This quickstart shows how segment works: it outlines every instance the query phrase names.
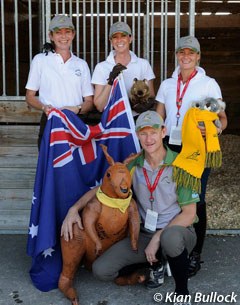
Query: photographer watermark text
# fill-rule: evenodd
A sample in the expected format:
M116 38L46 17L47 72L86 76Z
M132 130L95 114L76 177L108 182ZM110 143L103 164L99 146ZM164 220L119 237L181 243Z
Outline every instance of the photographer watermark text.
M173 292L168 292L164 295L160 293L155 293L153 297L154 301L158 303L159 303L163 300L165 302L174 303L178 302L187 303L189 302L201 304L218 303L237 303L237 297L238 295L233 292L229 294L224 295L217 292L212 292L208 294L204 294L200 292L197 292L193 295L184 295L186 296L178 295Z

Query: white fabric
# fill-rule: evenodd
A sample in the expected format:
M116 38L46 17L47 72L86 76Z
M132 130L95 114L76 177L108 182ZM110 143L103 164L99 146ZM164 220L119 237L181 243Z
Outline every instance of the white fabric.
M183 98L182 107L181 105L180 113L179 126L182 126L183 119L185 114L192 104L192 102L202 100L208 97L210 97L218 99L222 98L221 90L215 79L211 78L206 75L205 70L200 67L196 67L198 72L195 77L191 80ZM165 104L166 116L165 124L167 128L167 134L170 134L171 127L176 125L176 119L177 110L176 101L177 85L179 70L178 66L173 73L171 78L167 79L162 82L158 91L155 99L159 102ZM180 92L181 93L184 87L183 83L181 83Z
M43 53L36 55L33 59L31 65L26 88L27 89L35 91L39 91L39 100L44 104L50 104L55 107L58 108L65 106L75 106L83 103L83 97L94 95L91 83L91 77L89 67L85 61L72 54L70 59L64 62L60 54L49 52L47 56Z
M129 96L129 94L131 87L133 83L133 79L136 78L141 80L145 79L148 80L155 79L155 75L148 61L145 59L137 57L132 51L130 51L131 59L130 63L127 65L127 69L123 71L123 77L127 92ZM115 52L113 49L110 53L106 60L97 64L94 70L92 77L92 84L102 85L106 85L109 75L113 68L116 64L114 57Z

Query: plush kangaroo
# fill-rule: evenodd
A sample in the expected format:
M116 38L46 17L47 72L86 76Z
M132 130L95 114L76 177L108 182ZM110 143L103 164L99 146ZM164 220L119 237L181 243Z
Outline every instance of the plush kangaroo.
M126 165L139 154L128 157L123 163L117 162L115 163L111 156L107 153L107 146L101 145L106 158L110 166L105 173L102 184L99 188L95 197L88 202L82 212L82 218L84 230L79 229L77 224L73 224L73 239L67 242L61 237L61 245L63 261L63 266L58 285L59 289L63 292L66 297L70 299L73 305L79 305L78 296L73 284L74 277L81 260L87 268L91 269L92 264L96 258L109 248L113 244L127 236L128 230L131 240L131 244L133 251L137 251L137 246L140 226L138 210L135 202L131 197L131 177Z

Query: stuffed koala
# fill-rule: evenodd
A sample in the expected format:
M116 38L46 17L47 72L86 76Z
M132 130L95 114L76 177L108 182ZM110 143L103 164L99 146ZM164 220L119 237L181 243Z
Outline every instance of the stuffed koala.
M129 96L131 108L138 113L141 113L152 108L155 102L154 98L150 98L150 95L149 88L147 80L139 80L136 78L134 78L133 84L130 91L130 96Z
M202 110L207 110L211 112L216 112L217 114L222 111L225 111L226 107L226 103L223 101L218 99L218 100L214 98L207 98L202 101L192 103L192 107L198 108ZM216 126L216 127L221 129L222 127L221 121L218 119L214 121L214 123ZM205 126L203 122L199 122L200 127L201 126Z

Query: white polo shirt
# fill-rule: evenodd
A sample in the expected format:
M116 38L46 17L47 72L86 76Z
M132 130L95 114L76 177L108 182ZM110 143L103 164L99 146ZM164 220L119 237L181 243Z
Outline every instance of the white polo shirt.
M182 126L183 119L186 112L191 107L192 103L196 101L200 101L206 98L210 97L218 99L222 98L221 90L215 79L211 78L206 75L205 70L200 67L196 67L198 72L195 76L190 82L183 98L182 107L181 105L180 113L179 126ZM166 117L165 124L167 128L167 134L169 135L172 126L176 126L176 120L177 108L176 103L177 87L178 75L180 72L178 66L173 73L171 78L167 79L162 82L158 91L155 99L159 102L164 103L166 112ZM181 81L180 92L181 93L185 85Z
M91 84L91 77L88 65L84 60L79 58L71 53L71 58L64 63L64 62L60 54L49 52L47 56L43 53L36 55L33 59L31 65L26 88L30 90L39 91L39 100L44 104L50 104L55 107L58 108L65 106L75 106L83 103L83 97L93 95L93 88Z
M138 57L130 50L131 60L127 66L127 69L122 71L125 85L127 93L129 94L134 78L142 80L144 79L148 80L155 79L155 75L149 62L145 59ZM92 84L102 85L106 85L109 75L113 68L116 64L114 57L116 51L112 50L106 60L97 64L94 70L92 77Z

